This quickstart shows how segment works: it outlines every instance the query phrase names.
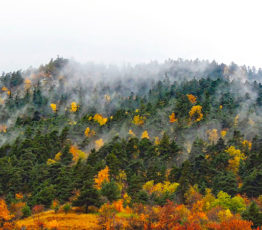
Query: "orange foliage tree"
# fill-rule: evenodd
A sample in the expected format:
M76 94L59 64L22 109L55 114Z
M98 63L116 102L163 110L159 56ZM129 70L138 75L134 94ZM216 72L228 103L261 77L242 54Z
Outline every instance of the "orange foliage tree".
M197 102L195 101L197 101L195 96L191 94L187 94L187 97L189 101L193 104Z
M99 190L102 188L102 184L105 182L109 182L109 168L107 165L104 169L100 170L94 180L95 180L95 184L94 187Z
M176 119L174 111L169 117L170 124L171 123L177 122L178 119Z
M5 200L4 199L0 199L0 222L3 226L4 222L11 220L12 216L11 216L6 204Z

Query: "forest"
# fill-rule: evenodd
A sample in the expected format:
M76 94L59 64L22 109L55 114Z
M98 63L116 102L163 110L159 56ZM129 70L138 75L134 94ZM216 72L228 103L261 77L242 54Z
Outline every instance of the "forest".
M30 68L2 74L0 78L0 229L46 229L50 230L77 229L126 229L221 230L238 230L261 229L262 221L262 70L253 67L239 66L234 63L228 65L198 60L167 60L163 63L151 62L146 64L117 66L110 65L106 66L92 63L81 64L71 60L58 57L37 68Z

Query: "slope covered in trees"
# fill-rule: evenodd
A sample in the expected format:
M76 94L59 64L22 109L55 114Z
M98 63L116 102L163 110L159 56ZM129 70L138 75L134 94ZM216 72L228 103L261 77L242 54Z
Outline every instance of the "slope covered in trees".
M95 65L90 63L83 65L62 58L58 58L38 68L10 73L3 73L0 79L0 143L0 191L2 199L0 204L1 226L5 229L19 229L23 226L56 229L65 229L64 217L73 220L67 227L89 229L77 225L77 213L89 213L78 218L90 218L90 228L119 229L248 229L262 225L262 138L261 134L262 122L261 116L262 108L262 71L232 64L230 66L202 61L169 60L162 64L154 62L142 65L120 67ZM54 225L47 224L52 219Z

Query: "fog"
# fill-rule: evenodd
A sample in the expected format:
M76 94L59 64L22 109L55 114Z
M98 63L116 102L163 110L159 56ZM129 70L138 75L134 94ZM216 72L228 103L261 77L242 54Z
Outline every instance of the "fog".
M119 64L149 62L153 60L161 61L172 58L216 60L228 64L233 61L238 64L261 67L262 53L262 48L261 44L262 34L260 27L262 16L260 12L262 2L253 0L248 1L202 0L197 1L191 0L180 1L176 0L153 0L149 1L127 0L123 1L117 0L40 0L36 1L30 0L11 0L9 1L1 1L0 6L1 11L0 18L0 71L11 71L19 69L25 69L30 66L36 67L59 55L68 58L73 58L83 63L91 61L98 63L111 64Z

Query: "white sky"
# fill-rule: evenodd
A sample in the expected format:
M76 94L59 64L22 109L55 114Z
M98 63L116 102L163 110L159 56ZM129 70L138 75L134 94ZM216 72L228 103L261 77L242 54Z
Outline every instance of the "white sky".
M179 57L192 60L196 58L214 60L226 63L233 61L239 64L255 65L262 68L262 0L256 0L152 0L0 0L0 72L27 68L31 65L36 67L47 62L58 55L68 58L73 58L77 61L82 62L94 61L99 63L114 64L145 62L152 60L162 61L169 58L175 59Z

